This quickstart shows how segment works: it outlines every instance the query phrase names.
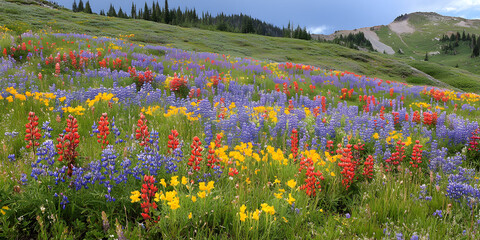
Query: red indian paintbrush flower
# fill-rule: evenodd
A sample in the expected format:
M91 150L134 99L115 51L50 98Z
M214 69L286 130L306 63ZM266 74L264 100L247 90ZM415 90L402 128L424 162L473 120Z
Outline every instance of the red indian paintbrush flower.
M101 148L104 149L109 143L109 141L107 139L107 138L110 133L109 129L110 130L109 126L108 117L107 113L103 113L98 122L99 124L97 128L98 130L97 138L97 142L102 144Z
M55 76L57 76L57 78L60 74L60 64L58 61L55 66Z
M308 196L315 197L316 195L317 190L321 192L321 186L320 184L324 179L320 170L315 171L315 165L312 159L303 157L300 160L300 165L299 172L302 172L303 169L306 169L305 177L305 183L304 184L300 186L300 189L305 191Z
M137 140L141 140L140 141L139 145L145 147L148 145L150 139L149 138L149 134L147 124L146 126L147 121L145 115L142 113L140 113L140 118L137 123L138 129L136 129L136 134L135 136Z
M168 137L168 149L169 147L168 153L171 153L178 147L179 143L178 136L179 134L177 130L171 130L171 134Z
M362 175L366 178L370 178L371 179L373 175L373 167L375 159L374 158L372 155L368 155L368 156L364 163L364 167Z
M478 148L480 137L480 128L478 128L470 134L473 135L470 138L469 146L468 150L470 151L474 151L475 152L479 150L479 146Z
M220 166L219 164L221 160L218 157L215 150L221 148L221 142L222 136L221 134L217 134L215 141L215 143L210 145L208 150L207 161L207 166L211 167L213 169Z
M297 161L298 151L298 132L295 128L292 130L291 139L291 152L295 163Z
M155 184L155 178L152 176L145 175L143 180L144 182L142 185L141 194L142 202L141 204L142 212L141 214L145 221L146 220L152 219L151 214L151 209L157 209L157 205L155 201L154 202L156 191L157 193L158 189L154 184Z
M420 149L424 146L419 144L420 143L419 140L416 140L416 143L413 148L411 159L411 161L409 162L413 168L417 168L419 167L418 165L422 163L422 149Z
M34 112L29 112L29 114L28 118L29 122L25 125L26 129L25 140L27 143L26 147L27 149L32 148L34 155L35 153L35 147L40 145L38 141L41 137L40 129L36 127L39 125L38 120L38 116L36 116Z
M57 153L60 155L58 159L60 161L64 160L68 167L67 175L72 176L73 171L73 167L75 164L75 160L78 155L78 153L76 150L79 144L80 135L78 133L78 128L77 119L70 115L69 114L67 121L67 125L65 129L65 134L59 134L59 137L57 138L58 144L56 145L57 149Z
M199 163L203 160L202 155L203 148L201 147L201 143L200 139L196 136L195 136L191 145L192 151L191 150L191 155L189 160L188 165L192 167L194 171L199 171L200 169Z
M357 161L354 160L352 153L351 144L347 144L346 148L339 148L339 150L337 150L337 153L342 155L342 156L338 165L344 169L341 171L342 177L343 175L342 184L346 187L347 191L353 181L355 176L355 172L357 165Z

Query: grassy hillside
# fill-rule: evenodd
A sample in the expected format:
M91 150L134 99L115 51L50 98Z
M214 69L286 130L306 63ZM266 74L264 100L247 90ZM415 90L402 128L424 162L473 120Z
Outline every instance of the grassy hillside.
M280 62L286 62L290 61L313 65L329 69L345 70L389 80L405 81L406 78L424 79L419 82L429 82L426 78L420 74L413 72L407 64L394 58L377 53L371 53L358 51L332 44L283 38L267 37L249 34L239 34L201 30L193 28L185 28L139 20L123 19L78 13L74 13L65 9L52 9L32 4L24 4L30 1L2 1L0 3L0 24L18 33L30 30L50 29L54 31L84 33L95 35L115 37L134 34L131 40L154 44L170 45L177 48L188 50L213 52L242 57L246 56L264 60L270 60Z
M446 43L439 41L442 36L457 32L461 33L480 35L480 21L476 20L470 20L457 17L452 17L442 16L435 13L413 13L408 15L408 24L416 29L414 33L406 33L398 34L394 32L387 26L383 26L376 32L382 42L390 46L397 52L395 56L401 58L418 60L410 63L429 73L431 69L422 69L422 67L427 65L439 71L435 73L437 79L450 84L456 87L467 86L477 86L478 82L478 74L480 74L480 58L471 58L472 50L468 43L460 42L456 50L456 54L447 54L443 53L441 47ZM429 55L429 64L418 62L424 59L427 52L430 53L439 52L441 54ZM399 49L403 50L403 54L398 53ZM449 70L448 74L441 73ZM463 69L457 71L455 68ZM458 76L458 79L454 76Z
M430 85L468 91L480 92L479 75L470 72L463 73L459 84L454 78L436 74L440 82L428 79L426 75L419 71L411 70L412 66L424 66L419 62L412 62L407 56L415 56L415 59L421 59L422 52L435 50L425 46L416 51L407 47L401 47L408 54L396 56L390 56L379 53L373 53L354 50L333 44L283 38L268 37L250 34L239 34L215 31L210 31L193 28L186 28L140 20L114 18L82 13L74 13L66 9L55 9L43 6L36 1L26 0L14 0L8 1L0 0L0 24L15 32L20 33L30 30L50 29L53 31L82 33L100 36L119 37L117 36L135 34L130 40L153 44L167 45L187 50L218 53L241 57L250 57L262 60L269 60L279 62L294 62L318 66L326 69L343 70L369 76L421 85ZM442 64L449 65L436 60L438 56L434 56L431 62L435 62L434 68L445 69ZM377 32L383 41L389 33L388 27ZM474 88L462 88L462 86L474 86ZM397 44L401 44L401 39L396 39ZM390 34L395 38L395 34Z
M227 34L71 13L64 10L50 10L30 4L23 6L2 2L0 17L9 25L0 29L0 213L0 239L443 239L480 239L480 190L478 186L480 160L480 95L406 84L387 79L397 78L412 83L437 83L439 78L466 89L475 89L473 85L457 85L475 77L460 69L444 68L435 63L397 58L383 54L359 52L328 44L244 35ZM332 72L297 63L309 61L316 65L327 64L355 71L355 67L374 75L386 75L387 81L336 71ZM152 44L132 42L127 38L179 46L204 51L217 51L221 54L188 51ZM276 63L251 59L250 56L267 59L292 60L296 63ZM245 59L224 54L249 55ZM32 28L39 32L17 34ZM100 35L118 36L122 38L96 37ZM49 24L54 29L40 32ZM105 27L91 27L92 21ZM54 33L58 30L78 33ZM44 21L35 26L35 19Z

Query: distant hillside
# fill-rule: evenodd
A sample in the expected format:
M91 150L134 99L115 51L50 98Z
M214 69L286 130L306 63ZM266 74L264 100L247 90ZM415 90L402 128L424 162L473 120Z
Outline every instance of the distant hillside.
M357 33L362 32L365 36L371 42L374 49L379 52L389 54L401 59L410 65L415 67L422 71L436 75L436 79L448 83L453 86L463 89L469 86L476 85L479 80L478 75L480 72L480 57L471 57L475 46L472 35L478 40L480 33L480 20L474 20L457 17L443 16L437 13L429 12L414 12L416 13L404 14L398 17L390 24L363 28L352 30L341 30L329 35L313 35L313 39L320 39L331 40L337 38L341 35L346 36L351 33ZM449 41L441 40L446 37L449 37ZM429 62L423 62L427 58Z
M437 62L437 56L432 56L428 62L424 62L422 57L425 53L424 49L418 50L418 55L412 53L405 48L405 54L397 54L391 55L380 52L369 52L356 50L330 43L324 43L286 38L269 37L251 34L243 34L204 30L196 28L186 28L137 19L127 19L73 12L65 9L55 9L51 6L43 6L36 1L22 0L0 0L0 25L19 34L30 30L37 31L41 30L67 32L113 37L128 36L130 41L134 41L171 46L185 50L210 52L241 57L250 57L262 60L269 60L277 62L294 62L312 65L328 69L348 71L368 76L420 85L430 85L474 92L480 92L480 75L475 72L462 69L462 62L459 68ZM380 27L368 31L379 37L379 43L385 43L384 38L389 39L389 27ZM409 46L414 46L406 34L399 34ZM466 57L467 62L479 60ZM396 45L388 43L392 48L396 52ZM409 54L414 56L414 60L410 59ZM0 48L3 43L0 37ZM392 33L392 39L397 35Z

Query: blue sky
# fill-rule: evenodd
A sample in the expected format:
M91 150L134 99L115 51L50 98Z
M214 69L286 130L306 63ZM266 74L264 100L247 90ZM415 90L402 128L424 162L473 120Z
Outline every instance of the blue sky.
M419 11L434 12L449 16L455 16L473 19L480 18L480 0L353 0L257 0L168 0L169 7L194 8L200 13L204 10L214 14L221 12L228 14L235 14L244 13L281 27L287 25L289 21L295 25L306 26L310 32L328 34L332 33L336 30L349 30L357 28L387 24L401 14ZM132 0L90 0L93 11L98 13L102 9L107 10L111 2L118 12L119 7L130 14ZM53 0L70 9L74 0ZM143 8L146 0L133 0L137 6ZM165 0L160 0L159 3L162 8ZM152 0L147 0L148 6L152 5Z

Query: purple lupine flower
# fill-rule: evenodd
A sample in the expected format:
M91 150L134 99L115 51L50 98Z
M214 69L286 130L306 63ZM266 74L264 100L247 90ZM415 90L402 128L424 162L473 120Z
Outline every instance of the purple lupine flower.
M396 239L399 240L403 240L404 238L402 233L400 232L396 234Z
M50 138L52 137L50 132L53 131L53 127L52 129L49 124L51 123L49 121L45 121L42 125L41 129L45 131L44 132L43 138Z

